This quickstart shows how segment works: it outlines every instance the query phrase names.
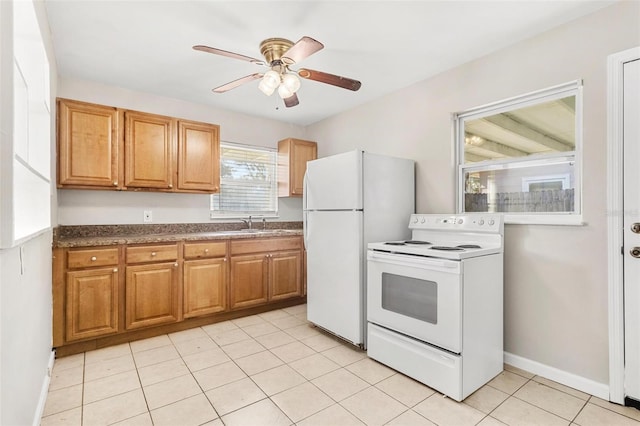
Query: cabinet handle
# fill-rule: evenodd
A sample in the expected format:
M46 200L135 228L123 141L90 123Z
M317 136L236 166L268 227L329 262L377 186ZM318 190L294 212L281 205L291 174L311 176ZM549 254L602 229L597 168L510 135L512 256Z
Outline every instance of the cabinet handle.
M227 262L227 258L225 258L224 257L223 262Z
M173 185L171 184L168 185L169 188L173 188Z
M97 258L96 256L92 256L91 259L92 262L94 262L98 259Z
M115 180L113 183L113 186L117 186L118 184L117 180L116 182Z
M152 257L157 255L157 253L156 252L152 252L151 255Z
M177 261L176 264L175 262L173 266L175 267L179 266L178 265Z
M209 251L209 249L205 249L204 252L204 253L208 253Z
M114 268L113 271L115 273L119 272L118 271L118 268Z

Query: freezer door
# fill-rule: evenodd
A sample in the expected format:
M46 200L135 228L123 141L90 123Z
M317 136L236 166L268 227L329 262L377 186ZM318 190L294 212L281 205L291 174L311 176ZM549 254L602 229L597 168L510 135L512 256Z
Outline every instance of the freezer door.
M308 211L307 216L306 240L307 244L307 315L309 321L355 344L364 344L364 311L363 252L361 234L363 213L358 211Z
M354 210L363 208L362 185L362 151L350 151L350 152L322 158L308 162L306 176L306 186L304 190L306 197L306 210Z

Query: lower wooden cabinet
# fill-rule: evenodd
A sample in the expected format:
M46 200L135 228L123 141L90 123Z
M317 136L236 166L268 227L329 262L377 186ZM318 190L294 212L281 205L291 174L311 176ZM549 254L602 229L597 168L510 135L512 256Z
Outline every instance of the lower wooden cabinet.
M232 292L230 305L231 309L236 309L291 297L302 296L302 276L303 258L301 238L278 238L231 241L231 286Z
M227 273L227 258L220 259L189 260L184 262L183 284L184 286L184 318L187 318L216 313L225 311L227 308Z
M299 251L278 252L271 254L269 258L270 262L269 275L269 286L270 300L277 300L302 295L302 278L301 274L302 258L302 253Z
M268 301L268 259L266 254L249 255L233 256L231 259L231 288L230 305L231 309L235 309L247 307L265 303Z
M111 334L118 332L118 269L113 267L86 270L68 271L66 281L66 340L72 341Z
M199 325L214 322L219 314L231 318L242 316L244 308L249 313L258 311L272 303L287 306L302 302L304 273L302 239L297 236L222 240L182 241L174 243L119 245L100 247L72 248L54 248L53 271L53 346L59 348L67 346L66 354L81 352L95 347L98 341L108 345L146 336L160 334L188 328L180 322L189 321Z
M132 329L170 323L178 321L178 262L164 263L146 265L126 266L126 329Z

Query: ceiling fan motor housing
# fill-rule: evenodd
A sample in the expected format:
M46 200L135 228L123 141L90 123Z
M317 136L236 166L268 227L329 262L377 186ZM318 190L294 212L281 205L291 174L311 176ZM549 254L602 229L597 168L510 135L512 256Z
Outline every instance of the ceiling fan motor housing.
M280 64L280 58L292 47L294 43L289 40L281 38L270 38L261 42L260 47L260 52L265 58L268 64L272 65L271 66ZM278 61L278 62L274 64L274 61Z

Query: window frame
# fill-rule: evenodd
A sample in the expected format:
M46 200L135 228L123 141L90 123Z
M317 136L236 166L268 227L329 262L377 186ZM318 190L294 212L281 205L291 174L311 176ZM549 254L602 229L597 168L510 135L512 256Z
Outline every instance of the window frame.
M575 80L566 83L473 108L452 115L456 168L456 213L464 213L465 181L465 173L477 171L485 171L551 164L566 161L574 161L574 179L575 185L574 212L552 212L546 213L536 212L514 213L504 212L504 218L505 224L584 225L583 218L582 194L583 190L582 176L583 136L582 130L583 116L583 87L582 80ZM575 95L575 146L574 151L537 154L533 154L523 158L488 160L464 164L465 122L476 119L567 97Z
M220 195L223 187L223 180L221 175L220 182L220 192L210 195L209 199L210 219L214 220L227 219L240 219L249 217L256 218L279 218L278 206L278 155L276 148L244 144L227 141L220 141L220 169L223 159L223 147L228 147L253 151L259 151L272 153L274 158L273 169L274 182L272 192L275 210L253 211L224 211L214 210L214 197Z

